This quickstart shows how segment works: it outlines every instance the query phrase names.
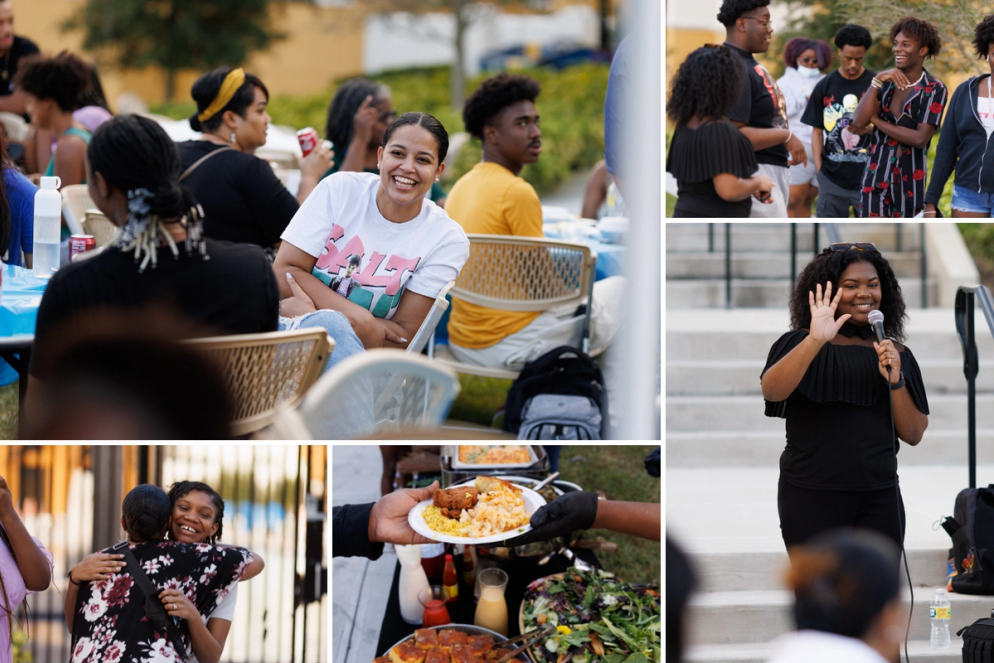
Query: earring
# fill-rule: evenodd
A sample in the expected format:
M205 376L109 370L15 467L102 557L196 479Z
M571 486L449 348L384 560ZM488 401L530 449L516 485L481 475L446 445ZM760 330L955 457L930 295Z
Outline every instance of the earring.
M236 136L234 132L233 131L230 135L230 142L234 144L236 141Z
M434 181L437 182L438 182L440 178L436 177Z
M376 167L378 171L380 168L380 163L377 163Z

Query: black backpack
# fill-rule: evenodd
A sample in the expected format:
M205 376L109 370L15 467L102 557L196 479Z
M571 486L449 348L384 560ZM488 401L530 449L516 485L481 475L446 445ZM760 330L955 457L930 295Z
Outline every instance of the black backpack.
M962 658L963 663L994 663L994 611L992 611L992 618L983 618L960 630L956 634L962 636L963 643Z
M955 502L953 518L944 520L943 526L951 536L953 547L950 551L950 557L954 562L956 574L951 578L950 587L956 593L982 595L994 595L994 483L986 488L964 489L959 492Z
M605 439L609 425L608 400L600 367L586 354L570 346L561 346L526 364L508 391L503 429L524 439Z

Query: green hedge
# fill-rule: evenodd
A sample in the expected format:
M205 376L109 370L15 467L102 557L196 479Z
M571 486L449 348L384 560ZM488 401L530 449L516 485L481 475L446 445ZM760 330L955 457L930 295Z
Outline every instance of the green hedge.
M541 193L551 191L574 171L593 166L603 155L603 106L609 68L602 64L586 64L558 71L542 68L521 70L542 83L542 92L537 101L543 134L543 154L537 163L526 168L522 175ZM452 134L463 130L461 114L450 106L449 83L449 67L432 67L385 72L372 78L390 87L395 107L401 112L418 110L434 114ZM293 97L278 96L270 99L269 112L275 123L300 128L313 125L323 136L328 106L339 81L323 93ZM449 186L480 159L480 144L473 139L462 151L442 182ZM151 111L178 119L189 117L195 109L193 101L155 106ZM467 90L473 91L486 76L480 75L468 81Z

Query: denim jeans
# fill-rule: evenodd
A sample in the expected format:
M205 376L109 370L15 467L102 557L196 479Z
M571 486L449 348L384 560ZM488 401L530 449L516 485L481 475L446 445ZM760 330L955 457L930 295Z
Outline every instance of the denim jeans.
M990 192L977 192L967 188L954 185L951 207L954 210L973 213L981 213L994 218L994 193Z
M279 317L279 331L287 331L302 328L308 328L323 327L335 342L335 348L330 354L328 362L325 368L325 373L343 360L347 358L365 351L346 316L340 312L332 310L320 310L295 318Z

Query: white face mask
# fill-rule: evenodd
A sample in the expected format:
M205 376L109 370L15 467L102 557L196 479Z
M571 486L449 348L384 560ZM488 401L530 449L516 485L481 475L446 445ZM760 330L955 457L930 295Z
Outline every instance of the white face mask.
M802 66L798 64L797 71L804 77L808 78L812 78L816 77L820 74L820 70L817 68L810 68Z

